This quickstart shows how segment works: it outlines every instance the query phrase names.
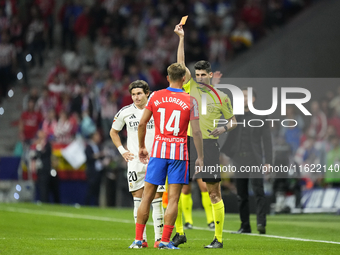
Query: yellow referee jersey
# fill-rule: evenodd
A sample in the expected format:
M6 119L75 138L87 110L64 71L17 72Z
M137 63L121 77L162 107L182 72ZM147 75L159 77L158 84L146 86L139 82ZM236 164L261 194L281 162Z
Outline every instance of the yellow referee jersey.
M202 139L218 139L218 137L210 136L209 137L209 133L215 129L217 125L214 128L214 120L220 120L223 113L224 119L228 119L233 116L233 112L230 100L228 95L219 90L214 88L219 97L219 99L215 92L209 89L209 87L199 84L191 78L187 83L183 85L183 89L192 96L196 99L199 105L199 121L200 127L202 134ZM206 115L202 115L202 104L201 100L203 94L206 94L207 104ZM191 137L191 129L189 123L188 134Z

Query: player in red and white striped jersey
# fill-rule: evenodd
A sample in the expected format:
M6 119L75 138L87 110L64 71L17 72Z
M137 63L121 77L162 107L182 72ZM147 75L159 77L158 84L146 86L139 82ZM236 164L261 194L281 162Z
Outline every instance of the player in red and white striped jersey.
M187 127L185 126L189 120L198 119L198 108L196 100L185 93L180 89L176 89L169 87L169 88L155 92L151 96L145 108L156 114L153 114L155 123L160 123L156 126L155 133L155 137L151 156L155 158L160 158L182 160L188 160L186 135ZM190 111L191 106L193 106L192 111Z

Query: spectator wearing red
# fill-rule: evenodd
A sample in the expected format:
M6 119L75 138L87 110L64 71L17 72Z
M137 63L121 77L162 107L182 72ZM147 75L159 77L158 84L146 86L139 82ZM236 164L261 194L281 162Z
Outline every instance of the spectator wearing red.
M129 105L133 103L133 101L131 97L131 95L128 89L129 84L131 83L129 78L128 76L124 76L123 79L122 84L122 89L120 91L120 103L119 108L121 108L125 106Z
M54 76L53 82L52 82L48 84L48 88L51 93L56 95L60 95L62 93L66 91L66 87L64 83L60 81L60 80L58 76Z
M242 10L241 16L243 20L247 23L254 37L255 41L261 37L264 33L263 28L264 17L264 13L261 6L261 0L248 0L246 4Z
M72 123L66 111L62 110L59 114L59 119L56 126L55 125L54 133L55 139L57 143L62 144L68 144L72 142L74 138L73 127Z
M65 80L65 76L67 72L67 70L63 63L62 62L60 58L57 58L55 62L55 66L51 69L49 74L48 75L47 81L46 83L47 85L53 82L54 81L54 77L56 76L62 81L64 81Z
M35 101L31 99L28 102L28 106L27 110L22 113L21 116L19 123L19 129L21 138L23 138L25 142L29 144L31 141L36 135L36 134L40 127L43 121L43 118L40 112L35 110Z
M109 67L112 77L113 77L118 80L121 80L123 74L125 62L124 57L122 53L122 49L118 47L114 47L111 54L109 62Z
M264 19L263 12L261 8L261 0L248 0L243 9L242 10L242 18L251 28L258 27L262 25Z
M89 14L90 12L90 8L87 6L85 6L82 13L78 16L75 22L74 29L74 31L76 35L78 38L85 37L87 36L89 31L91 20L91 18Z
M48 88L44 87L42 93L37 102L37 107L36 107L42 114L44 118L47 118L48 112L48 111L52 109L56 109L56 108L58 104L58 97L51 94L49 92Z

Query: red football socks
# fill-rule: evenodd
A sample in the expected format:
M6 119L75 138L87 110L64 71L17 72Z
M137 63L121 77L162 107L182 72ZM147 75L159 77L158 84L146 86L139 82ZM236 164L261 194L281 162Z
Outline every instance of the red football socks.
M163 232L161 240L162 242L169 243L172 232L174 228L174 226L166 225L164 225Z
M136 223L136 235L135 240L139 240L142 241L143 239L143 234L145 226L145 224L142 224Z

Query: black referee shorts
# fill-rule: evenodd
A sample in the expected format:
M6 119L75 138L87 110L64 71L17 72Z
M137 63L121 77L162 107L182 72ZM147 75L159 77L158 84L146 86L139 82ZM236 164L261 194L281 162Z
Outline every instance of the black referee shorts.
M204 153L204 168L202 172L196 174L195 178L197 179L201 178L205 182L221 182L221 174L218 170L218 166L220 165L219 158L220 151L219 150L219 145L217 139L203 139ZM197 158L197 152L194 143L193 138L188 136L188 140L189 164L190 181L192 181L192 177L194 176L195 172L195 162Z

